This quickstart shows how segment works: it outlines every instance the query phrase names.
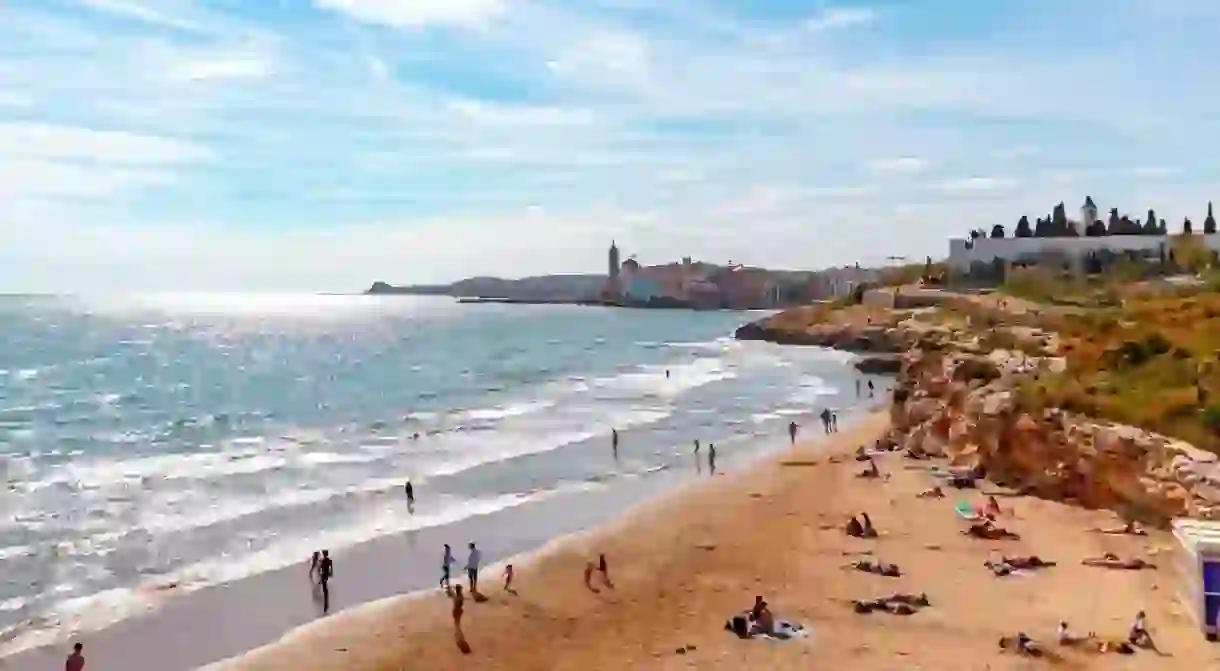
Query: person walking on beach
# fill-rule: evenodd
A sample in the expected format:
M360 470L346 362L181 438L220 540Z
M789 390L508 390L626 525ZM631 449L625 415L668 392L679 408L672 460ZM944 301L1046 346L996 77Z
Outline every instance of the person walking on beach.
M832 433L838 433L837 418L837 412L830 412L830 425Z
M317 580L317 574L320 562L320 552L314 551L310 560L309 575L310 582L316 584Z
M795 444L795 440L798 432L798 425L793 421L788 424L788 431L790 438L790 444Z
M478 591L477 587L479 566L481 561L481 553L477 548L475 542L470 542L468 546L469 550L468 560L466 566L466 571L470 586L469 590L472 596L478 596Z
M874 397L874 393L875 389L873 381L869 380L867 384L868 392L870 398Z
M333 563L329 555L328 550L323 550L318 569L318 577L323 599L323 612L329 612L329 581L333 576Z
M715 475L716 465L716 449L713 443L709 443L708 460L709 467L711 475Z
M855 389L857 398L861 397L861 381L857 378L855 381Z
M505 576L504 590L511 594L516 594L512 587L512 583L514 575L513 564L506 564L505 571L504 578Z
M617 460L618 456L619 435L617 429L612 429L612 434L611 438L612 442L612 453Z
M76 642L73 647L73 652L67 658L65 664L65 671L84 671L85 667L85 659L82 653L83 648L83 644Z
M446 543L444 546L444 551L442 561L442 572L439 584L447 593L451 591L451 566L456 562L450 545Z
M598 571L601 575L602 579L606 586L613 587L613 584L610 579L608 571L608 562L604 553L599 553L598 567Z
M407 480L404 487L405 494L407 501L409 507L414 506L415 502L415 498L413 486L410 480Z
M456 632L459 636L462 635L461 621L464 610L464 599L463 590L461 585L455 586L452 598L453 605L452 610L452 615Z
M819 416L822 422L824 429L824 433L829 434L831 431L831 414L829 409L823 409Z

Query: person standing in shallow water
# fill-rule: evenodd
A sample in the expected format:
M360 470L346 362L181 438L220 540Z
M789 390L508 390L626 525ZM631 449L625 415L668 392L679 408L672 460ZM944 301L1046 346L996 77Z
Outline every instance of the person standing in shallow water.
M469 588L470 594L477 599L479 593L477 588L479 567L481 560L481 553L477 548L474 542L469 542L469 554L466 569L470 587Z
M405 494L409 508L414 506L415 502L415 498L413 486L410 480L407 480L404 487Z
M446 543L444 546L444 552L442 560L442 573L439 585L447 592L451 592L451 567L455 562L450 545Z
M612 434L611 438L612 446L612 451L615 458L619 457L618 456L619 435L616 429L612 429Z
M708 450L708 462L711 475L715 475L716 467L716 449L713 443L709 443Z
M824 429L824 433L829 434L831 431L831 414L829 409L823 409L819 416L822 422Z
M790 438L790 444L795 444L795 440L798 432L798 425L794 421L789 423L788 427L788 431Z

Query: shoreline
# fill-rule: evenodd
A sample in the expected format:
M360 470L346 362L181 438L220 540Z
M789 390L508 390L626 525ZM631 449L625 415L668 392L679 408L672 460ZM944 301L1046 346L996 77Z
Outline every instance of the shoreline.
M636 502L592 527L558 535L537 546L487 564L480 574L480 580L498 586L491 589L480 588L481 592L503 596L503 589L499 586L505 564L512 564L517 575L527 575L537 570L538 565L555 556L591 547L661 513L666 506L683 506L691 496L715 491L716 487L751 477L774 467L795 453L825 449L824 443L844 442L840 435L852 437L874 434L877 426L889 424L882 411L862 406L844 420L840 434L822 435L800 441L794 446L786 445L749 454L745 463L730 471L717 474L716 478L698 478L686 479L659 490L644 500ZM362 629L368 621L388 617L392 618L405 609L434 607L440 595L438 589L424 589L388 597L351 607L331 617L303 625L286 632L278 639L238 655L201 667L199 671L236 671L246 669L263 669L293 668L304 661L281 662L281 658L294 655L294 648L299 646L312 648L315 643L327 645L337 636ZM465 548L454 547L456 567L464 564ZM339 668L335 662L313 662L309 668ZM459 568L454 568L454 584L465 584L465 576ZM467 612L481 607L468 599ZM847 449L835 450L832 444L827 456Z
M191 591L163 601L157 608L72 638L83 641L95 664L132 671L201 668L316 629L323 629L355 612L374 611L388 603L428 595L443 541L452 543L461 561L466 539L475 539L491 563L484 573L495 576L506 561L521 562L575 536L618 523L624 508L670 499L707 478L690 465L643 474L609 486L589 482L589 488L570 491L448 524L387 535L337 551L331 613L321 618L310 598L303 562ZM753 467L787 445L781 446L779 437L753 437L721 454L720 466L726 474ZM0 659L0 669L37 669L61 663L66 642L20 649ZM867 409L863 404L843 409L841 416L846 426ZM241 604L252 600L265 606L261 614L242 613Z
M488 568L485 603L468 601L462 631L471 649L466 655L456 648L448 601L440 595L405 595L355 609L208 668L212 671L330 669L370 671L410 668L514 669L739 668L844 668L884 671L896 668L979 669L1028 669L1031 660L997 650L997 639L1025 631L1067 669L1160 669L1207 668L1220 661L1220 650L1207 644L1176 597L1168 534L1153 529L1146 538L1087 533L1087 529L1113 525L1114 515L1028 497L1004 497L1004 525L1021 533L1020 541L984 541L963 536L954 502L979 502L979 490L950 490L946 499L923 499L916 495L934 481L928 462L910 462L891 452L878 459L884 479L860 480L850 451L885 434L890 421L883 411L857 417L838 434L785 449L726 476L675 488L587 531L561 537L517 559L516 595L502 592L498 574ZM1149 628L1166 656L1142 650L1130 657L1055 646L1054 629L1064 619L1078 635L1093 630L1106 639L1123 639L1137 610L1148 612ZM766 597L778 617L803 623L810 636L789 641L741 640L722 629L727 618L749 607L754 595ZM927 593L933 606L908 617L852 612L850 601L896 593ZM982 563L1000 556L1038 555L1058 564L1053 568L996 578ZM1109 571L1081 565L1081 559L1107 553L1147 558L1162 566L1146 571ZM592 593L581 584L581 566L606 551L615 586ZM872 541L844 537L842 521L862 510L870 511L881 535ZM900 564L903 576L890 579L844 568L860 556Z

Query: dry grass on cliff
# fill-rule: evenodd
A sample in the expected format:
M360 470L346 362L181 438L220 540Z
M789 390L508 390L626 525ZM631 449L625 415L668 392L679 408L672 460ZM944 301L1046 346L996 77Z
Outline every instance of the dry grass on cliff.
M1034 402L1135 425L1187 440L1203 448L1220 452L1220 363L1217 358L1220 335L1220 295L1202 294L1187 298L1128 298L1122 308L1098 308L1058 318L1055 327L1062 339L1062 353L1068 360L1068 372L1057 376L1045 376L1026 386L1027 398Z

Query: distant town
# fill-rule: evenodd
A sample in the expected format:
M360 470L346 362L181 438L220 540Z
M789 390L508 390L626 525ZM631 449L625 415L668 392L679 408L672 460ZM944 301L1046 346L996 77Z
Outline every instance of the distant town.
M613 241L607 251L605 274L549 275L512 279L476 277L445 285L394 286L384 282L376 282L366 293L374 295L447 295L466 302L532 303L567 303L645 308L721 309L747 310L787 307L848 295L858 285L876 281L883 269L861 267L857 265L811 271L766 269L727 261L722 264L697 261L689 257L661 264L647 265L640 263L635 256L625 256Z

